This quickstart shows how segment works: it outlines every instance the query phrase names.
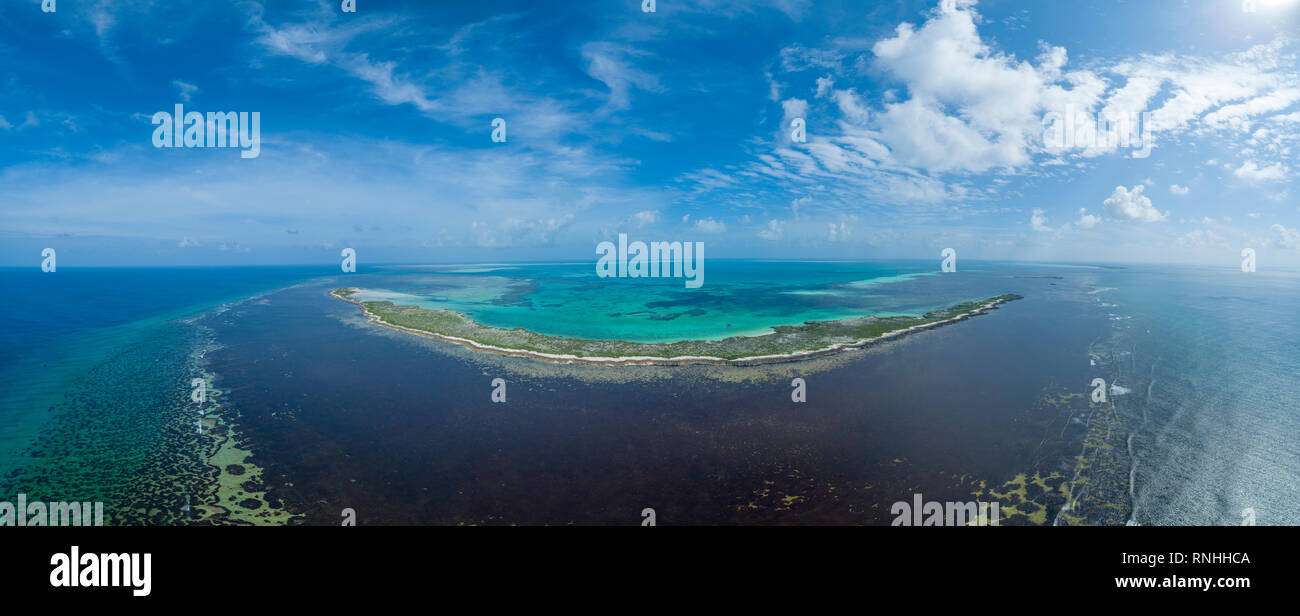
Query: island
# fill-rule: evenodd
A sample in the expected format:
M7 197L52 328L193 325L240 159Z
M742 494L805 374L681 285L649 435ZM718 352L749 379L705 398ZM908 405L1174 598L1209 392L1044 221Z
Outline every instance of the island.
M592 340L545 335L520 328L506 329L484 326L460 312L394 304L390 301L360 301L353 297L363 289L348 287L332 290L329 295L358 306L370 323L397 331L458 344L477 351L553 362L598 365L750 365L793 361L820 357L848 349L865 347L912 333L953 323L986 313L1006 302L1021 299L1019 295L1007 294L982 300L966 302L920 316L860 317L773 327L773 333L754 336L738 336L715 340L693 340L659 343L642 343L612 340Z

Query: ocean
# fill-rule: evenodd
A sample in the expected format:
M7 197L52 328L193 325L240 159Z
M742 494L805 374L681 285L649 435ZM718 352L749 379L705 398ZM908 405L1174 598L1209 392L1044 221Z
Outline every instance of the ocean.
M354 509L361 524L640 524L642 509L653 507L659 524L889 524L892 504L919 494L933 501L999 500L1004 524L1239 524L1249 509L1259 524L1299 524L1300 418L1297 403L1300 280L1295 273L1148 265L1111 266L962 262L958 273L940 274L933 263L710 261L702 289L685 289L679 280L597 279L590 263L379 267L344 276L325 266L272 268L0 269L16 300L3 304L0 367L0 493L50 500L105 500L107 518L114 524L338 524L343 509ZM816 360L749 367L574 366L489 355L368 325L353 306L326 295L343 285L425 306L459 310L488 325L583 338L663 341L761 334L774 325L856 316L914 314L1010 292L1025 297L968 321ZM794 378L805 379L807 402L790 399ZM496 378L506 382L506 402L492 401ZM1105 381L1106 402L1094 402L1096 378ZM196 377L208 399L194 402Z

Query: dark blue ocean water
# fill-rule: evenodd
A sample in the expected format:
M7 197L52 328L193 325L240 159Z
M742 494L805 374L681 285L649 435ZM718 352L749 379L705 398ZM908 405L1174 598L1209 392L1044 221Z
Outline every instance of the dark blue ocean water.
M0 477L27 461L22 455L50 417L51 407L89 386L89 378L101 378L95 368L128 361L126 353L134 347L160 351L163 346L183 343L176 320L192 316L226 302L337 272L329 266L292 267L60 268L48 274L36 267L0 268L0 282L7 293L0 304L0 347L7 351L0 355ZM133 391L125 386L115 392L120 396L139 395L139 399L120 399L129 410L153 403L145 391ZM167 368L151 365L133 367L136 375ZM131 379L129 366L114 366L122 371L116 380Z
M47 469L80 468L58 484L113 496L140 484L123 478L158 467L138 451L161 455L162 409L185 402L200 328L221 347L209 361L248 423L247 430L288 502L310 503L322 523L333 523L339 507L373 502L372 520L396 522L618 522L654 498L679 522L882 522L870 508L906 494L872 495L897 488L958 498L974 476L995 486L1025 472L1058 473L1069 479L1082 523L1233 524L1250 508L1261 524L1300 524L1300 277L1295 272L1150 266L1116 268L971 262L956 275L919 276L846 289L816 278L799 302L838 302L858 291L871 306L939 305L1009 292L1025 296L991 314L855 355L848 363L809 376L809 404L790 407L787 376L720 380L702 368L678 369L671 378L641 379L630 372L546 376L522 359L499 360L516 371L508 409L493 405L484 392L491 375L459 351L443 352L436 343L366 326L353 308L324 294L339 283L335 267L67 269L46 275L36 268L0 269L8 294L0 315L0 484L28 463L34 442ZM429 271L389 270L347 278L347 284L413 288L428 284ZM1103 377L1112 389L1108 406L1089 408L1090 379ZM731 287L730 297L746 297L720 267L707 282ZM806 266L821 276L847 267L780 264L782 276ZM545 296L510 298L532 303L530 319L544 319ZM1077 522L1053 508L1047 522ZM736 305L703 306L735 315Z
M336 268L322 266L279 267L73 268L60 267L56 272L46 273L35 267L0 268L0 282L6 290L7 300L0 304L0 318L6 325L0 332L0 348L32 350L58 337L128 323L149 317L190 314L215 304L282 287L305 279L338 273ZM20 357L19 352L0 355L0 370Z

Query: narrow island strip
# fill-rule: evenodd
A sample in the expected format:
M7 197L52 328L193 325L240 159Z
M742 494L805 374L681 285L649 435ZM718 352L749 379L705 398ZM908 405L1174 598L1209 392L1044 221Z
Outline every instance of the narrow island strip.
M360 301L353 297L361 288L350 287L331 290L331 296L358 306L370 323L397 331L454 343L482 352L554 362L594 365L752 365L812 359L853 348L862 348L919 331L938 327L984 314L1006 302L1021 299L1020 295L1008 294L982 300L962 303L917 317L860 317L773 327L773 333L755 336L739 336L716 340L696 340L661 343L642 343L613 340L592 340L551 336L520 328L504 329L485 326L456 311L434 310L408 305L397 305L390 301Z

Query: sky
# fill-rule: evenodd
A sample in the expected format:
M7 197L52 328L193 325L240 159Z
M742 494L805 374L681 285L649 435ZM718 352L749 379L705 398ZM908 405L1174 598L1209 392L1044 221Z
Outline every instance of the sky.
M0 266L39 266L42 248L56 248L59 265L221 265L331 263L350 246L364 263L595 260L595 245L625 232L631 240L705 242L709 258L935 259L950 246L965 260L1193 263L1237 267L1243 247L1257 251L1258 266L1300 267L1300 161L1300 0L979 1L656 0L595 0L588 2L449 2L357 0L351 13L338 1L239 1L59 0L45 13L40 0L0 0ZM261 119L258 156L242 157L238 148L155 148L153 115L181 104L187 112L257 112ZM1119 128L1110 141L1095 130L1099 117ZM505 120L504 142L492 139L496 118Z

